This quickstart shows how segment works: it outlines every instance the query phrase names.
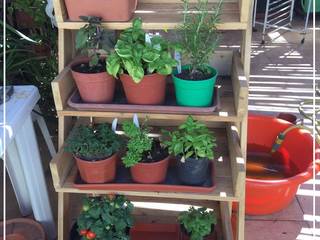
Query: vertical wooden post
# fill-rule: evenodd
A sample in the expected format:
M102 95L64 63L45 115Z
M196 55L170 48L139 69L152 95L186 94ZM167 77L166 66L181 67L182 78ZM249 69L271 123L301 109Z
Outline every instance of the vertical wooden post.
M62 147L65 140L72 126L72 117L59 116L58 121L58 149L60 149Z
M68 193L59 192L58 195L58 240L68 240L69 238L69 232L70 228L69 223L69 208L70 194Z
M58 30L58 60L59 72L61 72L68 63L72 60L75 55L74 43L75 39L74 38L74 34L71 30L59 29Z

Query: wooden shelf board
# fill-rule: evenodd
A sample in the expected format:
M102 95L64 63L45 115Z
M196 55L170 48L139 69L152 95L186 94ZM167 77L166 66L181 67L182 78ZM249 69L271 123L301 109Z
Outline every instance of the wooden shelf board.
M114 193L123 194L129 196L153 197L166 198L189 199L205 200L226 201L239 201L239 198L235 196L233 186L233 181L232 177L231 166L228 154L228 142L227 138L226 129L214 129L215 134L217 139L217 144L218 146L216 150L215 160L215 171L214 175L216 188L212 193L207 193L203 194L195 193L171 192L140 191L127 191L105 190L97 190L93 189L89 190L79 190L73 186L74 180L78 170L74 163L72 168L66 177L65 181L59 181L62 179L54 179L54 181L62 182L60 186L55 182L56 192L75 193L80 193L103 194ZM68 162L73 161L71 154L67 154L59 153L61 159L55 159L52 161L52 165L57 165L61 162ZM59 166L56 167L59 169Z
M181 3L139 3L133 17L141 17L143 21L143 28L151 30L163 30L174 29L181 23L182 19L183 7ZM248 22L240 22L239 3L237 2L227 2L222 6L221 22L216 26L220 30L245 30L248 26ZM82 27L87 22L78 22L66 20L62 22L58 22L58 27L64 29L78 29ZM103 22L103 26L109 29L116 29L121 30L130 27L132 21L127 22Z
M242 120L243 116L237 116L235 108L233 91L230 77L223 77L217 79L217 85L221 85L220 96L220 102L221 106L220 110L211 114L201 115L194 115L194 119L195 118L201 121L208 122L213 122L211 121L220 122L238 122ZM74 109L68 106L66 106L63 110L57 111L58 116L66 116L89 117L120 118L123 119L131 119L134 113L118 112L113 112L93 111L82 111ZM154 113L137 113L139 118L143 118L147 117L151 120L170 120L183 121L187 115L183 114L176 114Z

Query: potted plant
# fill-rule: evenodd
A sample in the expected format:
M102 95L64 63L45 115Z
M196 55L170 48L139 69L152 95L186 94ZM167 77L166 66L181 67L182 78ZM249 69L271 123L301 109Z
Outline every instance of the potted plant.
M121 143L121 137L113 132L108 124L104 123L91 126L80 125L73 130L66 142L65 150L73 154L77 164L82 180L88 183L103 183L113 181L116 173L116 164L118 157L118 152L122 144Z
M88 16L88 15L101 17L103 21L129 21L131 18L137 6L138 0L65 0L65 2L68 14L69 20L74 21L84 20L79 17L82 16Z
M161 145L159 139L153 138L149 136L150 129L144 125L137 127L133 122L129 121L125 121L123 124L123 129L125 134L128 138L127 151L125 155L122 159L125 167L130 167L131 175L135 182L144 183L159 183L165 180L167 170L169 162L169 155L166 148L165 150Z
M151 38L141 29L142 23L140 17L133 20L132 26L121 33L115 46L115 50L107 59L107 72L115 77L119 77L122 82L127 100L130 104L160 104L164 102L165 98L166 80L166 76L172 73L172 68L178 63L172 57L170 51L173 46L159 35L157 35Z
M185 122L179 126L178 130L170 132L165 130L164 133L168 139L163 142L164 145L168 147L168 152L178 158L177 165L178 175L181 181L182 182L189 185L202 185L208 177L209 169L208 167L210 162L214 157L214 153L213 149L216 145L215 141L215 137L204 124L195 120L189 115Z
M76 61L72 64L71 69L72 75L75 81L81 97L84 102L93 103L107 103L112 101L113 99L115 87L115 79L110 75L106 73L105 66L105 60L101 56L101 49L108 50L113 46L112 38L109 33L101 27L101 19L97 17L88 17L81 17L90 23L87 24L78 31L76 37L76 49L87 55L87 58Z
M178 105L188 106L203 107L210 106L212 103L213 94L215 82L218 74L217 70L210 66L209 65L209 60L218 45L218 39L219 39L216 26L219 21L221 5L223 0L220 0L217 6L209 10L208 4L208 0L198 0L198 3L195 9L192 9L189 4L189 0L183 0L184 8L183 23L179 26L178 30L181 35L180 47L190 60L190 64L182 66L181 71L175 70L173 73L173 80L175 88L176 97ZM196 14L192 12L197 11Z
M193 207L190 207L188 211L183 212L179 214L178 219L179 222L182 229L182 233L190 237L190 240L201 240L203 239L214 231L214 227L217 222L216 217L216 216L213 211L208 211L207 208L202 207L197 209Z
M117 195L112 199L107 196L99 197L86 197L83 202L82 210L77 220L78 234L85 240L91 239L100 240L112 240L116 239L123 240L129 240L129 231L133 224L132 214L133 206L131 202L121 195Z

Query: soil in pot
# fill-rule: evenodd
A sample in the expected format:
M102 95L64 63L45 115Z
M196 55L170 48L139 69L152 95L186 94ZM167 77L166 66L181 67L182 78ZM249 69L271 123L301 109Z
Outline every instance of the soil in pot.
M181 157L177 162L177 169L179 178L183 184L190 185L198 186L203 184L206 180L208 176L209 172L209 168L210 160L206 159L187 158L184 162L181 162Z
M167 149L163 149L160 145L160 141L154 141L152 148L150 152L145 154L141 162L130 168L132 178L135 182L148 184L159 183L163 182L165 179L169 163L169 155Z
M118 157L117 153L107 158L98 160L86 159L86 160L81 158L75 157L80 174L82 180L88 183L105 183L113 181L116 175L116 165Z
M212 72L208 73L204 73L200 71L196 71L193 73L186 68L184 69L182 69L181 73L176 74L175 76L179 78L184 80L193 81L206 80L211 78L214 77L215 74Z
M182 66L182 72L178 73L176 69L173 73L173 80L175 89L177 104L182 106L201 107L207 107L211 105L214 92L214 88L217 76L217 70L208 66L210 72L206 73L199 71L191 73L188 66Z
M145 75L143 79L139 83L135 83L131 77L127 74L120 75L120 77L128 103L130 104L153 105L157 105L161 104L165 101L166 81L166 76L155 73L153 74Z
M93 67L90 67L88 62L75 64L71 68L72 75L75 81L79 91L81 97L84 102L91 103L107 103L112 102L114 96L115 88L115 79L110 75L106 73L105 65L103 61L100 61L99 64Z

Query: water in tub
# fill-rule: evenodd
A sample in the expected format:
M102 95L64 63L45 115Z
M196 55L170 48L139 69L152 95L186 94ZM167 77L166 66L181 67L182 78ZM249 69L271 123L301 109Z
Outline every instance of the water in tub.
M282 148L278 151L274 153L270 153L270 148L253 144L248 145L247 162L247 168L246 166L247 174L247 178L261 179L268 180L275 180L284 179L296 175L299 171L292 161L290 161L290 156L285 148Z

